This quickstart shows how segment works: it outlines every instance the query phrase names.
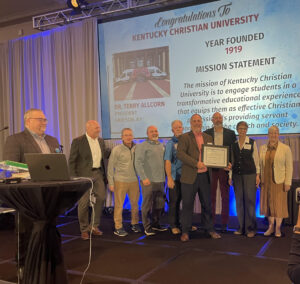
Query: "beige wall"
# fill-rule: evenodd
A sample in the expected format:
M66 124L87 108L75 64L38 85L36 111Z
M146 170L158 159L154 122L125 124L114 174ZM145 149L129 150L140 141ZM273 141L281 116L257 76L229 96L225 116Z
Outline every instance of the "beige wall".
M36 29L33 29L33 26L32 21L27 21L29 22L26 22L9 26L1 27L0 30L0 42L4 42L10 40L18 38L25 36L31 35L37 33L41 32L40 31Z

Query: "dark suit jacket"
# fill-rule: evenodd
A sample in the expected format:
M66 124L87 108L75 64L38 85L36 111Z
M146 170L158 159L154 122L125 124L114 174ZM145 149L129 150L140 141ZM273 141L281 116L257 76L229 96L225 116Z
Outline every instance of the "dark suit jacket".
M198 170L197 165L199 158L200 153L198 147L196 139L192 131L190 131L180 136L179 138L177 150L177 155L178 159L182 161L182 166L181 183L192 184L195 182ZM203 134L204 145L209 143L213 144L213 138L204 132Z
M231 146L236 140L236 136L234 131L226 128L223 128L223 146ZM214 128L211 128L206 130L203 132L213 137L214 140Z
M231 154L232 145L236 140L236 135L234 131L223 127L223 146L229 146L229 152L228 154L229 158L230 163L232 159ZM211 128L206 130L203 132L213 137L213 141L214 139L214 128Z
M85 134L75 139L72 142L69 159L69 167L71 176L91 177L92 175L93 162L92 155L89 144L88 140ZM104 159L107 159L109 155L109 151L105 147L104 141L102 138L98 138L98 139L102 154L101 167L103 171L105 181L105 166Z
M23 131L7 137L3 153L4 160L8 160L25 163L24 153L42 153L40 148L31 134L27 129ZM60 148L59 144L57 139L51 136L47 135L46 134L45 139L52 154L53 153L57 152Z
M25 163L25 159L24 154L27 153L42 153L40 148L31 134L27 129L23 131L7 137L3 153L4 160L9 160L18 162ZM20 253L22 259L25 254L25 247L27 247L29 241L29 237L33 227L31 220L21 214L20 215L20 221L19 230L20 234L30 234L20 237L23 239L22 244L20 248ZM57 139L51 136L47 135L46 134L45 139L52 154L53 153L57 152L60 148L59 144Z

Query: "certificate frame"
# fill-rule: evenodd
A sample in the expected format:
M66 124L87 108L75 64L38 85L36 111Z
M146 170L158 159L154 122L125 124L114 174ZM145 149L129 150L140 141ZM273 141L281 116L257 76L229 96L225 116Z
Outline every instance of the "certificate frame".
M225 168L228 166L229 160L229 147L227 146L209 145L205 144L207 145L202 145L202 152L201 159L203 163L204 163L206 167L215 168Z

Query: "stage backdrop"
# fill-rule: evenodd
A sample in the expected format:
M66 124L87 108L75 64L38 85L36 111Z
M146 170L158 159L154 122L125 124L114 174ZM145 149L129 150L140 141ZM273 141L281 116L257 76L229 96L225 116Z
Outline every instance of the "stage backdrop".
M249 134L266 134L269 127L275 124L280 128L281 133L300 133L299 115L300 111L300 80L299 76L300 64L300 1L296 0L281 1L275 0L222 0L148 15L99 24L99 38L102 112L105 138L117 138L122 127L132 127L137 137L145 137L146 125L155 124L158 128L162 137L167 137L172 135L169 125L173 119L182 119L185 131L189 130L189 117L196 112L203 116L204 128L211 128L211 115L217 111L223 113L225 126L234 130L238 121L245 120L249 123Z
M139 110L133 110L132 105L128 104L128 110L123 109L124 102L119 95L115 97L116 92L110 93L103 91L100 96L97 42L98 44L96 19L89 20L5 43L0 45L0 128L9 125L9 131L0 132L0 160L2 160L2 150L6 136L20 131L24 129L23 117L24 111L31 107L43 109L49 120L47 133L58 137L67 155L73 138L85 132L85 122L89 119L96 119L100 121L101 111L100 97L111 102L117 101L116 108L112 113L121 117L125 122L125 126L136 126L130 123L131 117L135 116ZM154 94L165 92L153 85L170 86L178 82L189 82L186 73L189 69L180 69L185 60L191 61L190 57L198 52L191 53L187 40L192 36L187 34L182 37L178 35L173 37L178 43L178 47L186 48L185 59L173 57L173 62L169 61L171 49L166 44L154 46L150 39L143 40L144 35L134 39L136 47L133 51L128 49L124 51L120 42L111 48L120 50L113 52L116 74L113 79L113 90L123 89L129 82L130 95L133 101L136 86L149 86L144 91L154 86ZM175 97L181 94L181 88L172 88L165 113L170 115L167 119L153 112L155 103L162 100L141 99L141 104L135 106L146 106L145 111L141 110L142 117L151 112L151 120L138 127L143 130L141 136L145 136L146 125L161 122L165 125L165 131L171 137L170 122L174 119L183 118L178 111L176 105L178 101L203 100L197 96L207 88L199 87L192 96L191 91L183 91L191 95L183 95L184 99ZM299 160L300 156L299 135L286 135L281 138L292 148L294 160L294 179L300 179ZM224 60L235 60L244 54L225 54L228 45L202 48L200 44L196 47L205 54L201 58L208 56L204 50L217 50L224 55ZM295 1L288 1L284 7L265 10L272 15L274 22L281 22L281 17L276 18L273 12L286 11L291 19L295 19L293 7ZM192 79L196 82L205 80L207 74L211 73L228 79L232 78L224 72L214 73L209 72L199 72L199 78ZM263 31L272 34L278 31L271 26L258 28L257 32ZM205 117L206 125L210 125L209 118L212 110L210 105L210 113L199 112ZM120 128L124 125L119 123L113 136L119 137ZM117 140L106 140L107 147L113 147ZM225 27L219 37L228 38L224 29L231 29L236 27ZM192 112L198 109L187 105L184 109ZM204 35L208 37L208 31L199 31L196 35ZM265 141L265 137L255 137L260 144ZM149 58L147 68L143 67L144 58ZM272 46L282 45L281 41L273 41ZM295 108L285 110L290 114L295 114ZM124 66L135 66L139 66L128 71ZM251 44L247 42L243 48L249 50ZM103 125L104 131L111 130L110 126ZM281 33L284 41L288 31ZM246 69L242 68L240 74L242 78ZM298 27L292 37L297 38ZM132 24L138 26L144 23L137 22ZM271 57L273 49L271 45L269 52ZM105 43L100 50L105 52ZM254 75L261 69L254 69ZM300 62L293 58L295 65ZM148 25L143 28L146 34ZM231 89L240 88L242 84ZM271 121L271 118L260 122ZM282 21L282 25L286 25L286 21ZM128 57L129 63L123 58ZM286 68L283 60L281 65ZM143 48L137 47L143 43ZM134 50L142 49L140 53ZM122 104L119 110L117 104ZM109 199L107 205L112 205ZM289 73L294 74L293 68ZM142 96L144 92L137 92ZM289 54L294 55L293 50ZM183 75L185 79L180 81ZM128 92L122 92L127 96ZM211 39L215 37L213 33Z

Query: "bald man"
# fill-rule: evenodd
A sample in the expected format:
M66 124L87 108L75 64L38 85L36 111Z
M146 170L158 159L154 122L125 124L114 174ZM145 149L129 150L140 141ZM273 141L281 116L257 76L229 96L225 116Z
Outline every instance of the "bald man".
M181 182L182 188L182 218L181 222L182 226L181 242L185 242L189 240L189 231L192 224L192 220L195 196L197 192L201 203L201 216L203 221L203 225L205 230L212 239L218 239L222 237L214 231L211 209L210 182L209 170L202 161L202 145L212 144L213 140L212 137L202 132L202 117L198 114L194 114L190 119L191 131L181 135L179 138L177 152L177 157L181 160L182 164Z
M137 146L135 153L135 168L141 182L143 200L142 203L142 219L145 235L150 236L155 235L155 231L165 231L168 229L161 226L159 220L165 204L164 195L165 169L164 171L164 146L158 141L159 135L157 127L152 125L147 128L147 140ZM149 217L151 211L151 221Z
M78 220L80 225L81 237L84 241L89 239L89 233L91 230L93 235L99 236L103 234L99 229L101 215L105 199L106 199L106 188L104 183L105 177L104 159L108 158L109 151L105 149L104 140L99 137L101 130L101 128L98 122L94 120L89 120L86 124L86 134L74 139L72 142L69 160L70 176L81 177L90 177L94 178L93 192L95 196L96 202L94 206L95 217L93 227L89 222L89 198L91 192L87 191L78 202Z

